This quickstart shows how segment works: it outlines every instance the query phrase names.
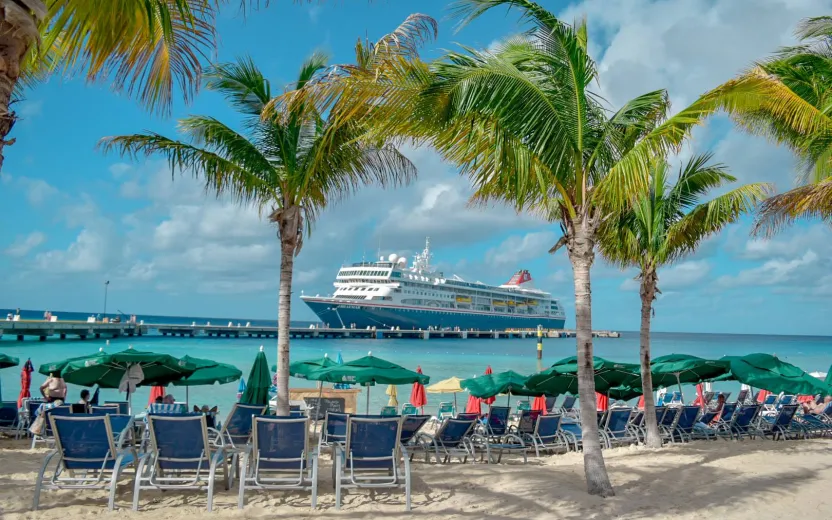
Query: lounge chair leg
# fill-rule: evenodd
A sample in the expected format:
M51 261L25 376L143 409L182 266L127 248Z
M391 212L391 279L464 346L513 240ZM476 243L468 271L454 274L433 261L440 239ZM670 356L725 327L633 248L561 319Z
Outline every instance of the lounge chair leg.
M114 505L117 486L119 473L120 472L121 464L123 459L123 455L119 455L116 460L114 464L112 477L111 478L109 494L108 508L110 511L114 510Z
M410 464L406 457L404 461L405 483L406 505L406 511L411 511L411 469Z
M245 486L248 473L249 454L245 454L242 461L242 473L239 479L238 507L238 509L243 509L244 505Z
M314 454L312 462L312 471L311 494L311 508L315 509L317 505L317 496L318 474L318 458L317 454Z
M145 464L145 460L143 457L139 462L139 463L136 469L136 474L134 484L133 503L132 507L133 511L138 511L141 486L141 481L143 477L143 473Z
M33 510L37 512L39 505L39 500L44 478L48 465L51 460L58 452L48 454L38 474L33 500Z
M335 460L334 464L335 474L336 478L334 483L335 487L336 501L336 505L335 503L336 510L340 510L341 502L341 495L342 491L341 486L341 458L340 449L338 449L335 454Z

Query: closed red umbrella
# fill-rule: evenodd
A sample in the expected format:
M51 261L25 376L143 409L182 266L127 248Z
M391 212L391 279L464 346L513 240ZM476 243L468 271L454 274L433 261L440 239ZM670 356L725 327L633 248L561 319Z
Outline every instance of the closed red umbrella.
M609 407L609 396L596 392L596 407L598 411L607 411Z
M148 403L150 404L155 403L157 398L164 398L166 390L164 386L152 386Z
M644 409L645 405L645 400L643 394L639 399L638 403L637 405L638 409Z
M810 395L800 395L798 396L797 397L797 402L800 403L805 403L814 402L815 398L814 396Z
M757 402L762 404L771 393L770 391L764 390L760 390L758 395L757 398Z
M539 411L542 415L546 415L547 409L547 405L545 396L536 396L532 402L531 409L533 411Z
M412 387L409 403L423 411L423 407L427 404L426 394L424 385L418 382L415 382ZM420 366L417 366L417 370L415 371L419 374L423 374Z
M696 392L697 396L693 403L694 406L704 407L706 403L705 403L703 391L703 384L696 384Z
M486 405L490 405L494 403L496 399L496 396L492 396L483 400L483 401ZM492 369L489 364L488 365L485 371L485 375L493 374Z
M481 416L482 412L481 408L483 400L480 398L474 397L473 395L469 395L469 398L466 406L465 413L475 413Z
M33 365L30 359L27 360L22 369L21 374L21 389L18 400L18 408L22 408L22 403L25 398L30 398L31 374L34 369Z

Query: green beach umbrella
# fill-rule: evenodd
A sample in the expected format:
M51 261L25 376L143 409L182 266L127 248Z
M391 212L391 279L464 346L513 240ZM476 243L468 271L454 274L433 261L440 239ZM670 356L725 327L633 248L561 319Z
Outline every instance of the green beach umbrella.
M577 357L571 356L558 361L548 369L533 375L528 378L525 386L532 391L537 391L554 396L569 392L578 395L578 370ZM594 376L596 389L599 393L606 394L613 388L623 386L640 387L639 365L635 364L615 362L598 357L593 357Z
M60 376L68 383L89 387L97 384L101 388L118 388L126 375L131 377L139 373L135 367L141 370L142 380L133 379L135 386L150 386L158 384L166 384L173 379L189 375L197 368L193 365L169 355L136 350L131 347L123 351L111 353L101 351L92 355L74 358L65 363L60 371ZM48 365L42 365L40 369L42 374L47 367L47 373L55 371Z
M97 355L92 353L91 355L87 355L68 358L60 361L44 363L39 366L38 372L43 375L48 376L53 373L60 374L64 368L66 366L73 361L86 359L92 355ZM98 351L102 353L102 350Z
M416 383L427 384L430 380L429 376L412 371L391 362L373 356L369 352L367 356L342 364L337 364L331 367L314 370L307 374L307 379L335 383L361 384L368 387L376 384L395 385L402 385ZM366 409L369 414L369 387L367 391Z
M730 362L731 374L733 378L747 385L777 393L783 392L797 395L832 394L832 389L829 385L817 378L811 376L798 367L767 354L751 354L740 357L727 356L721 359Z
M312 372L320 369L334 366L338 364L329 358L326 353L322 358L318 358L294 362L290 364L289 368L290 376L302 379L308 379L308 375ZM277 372L277 366L273 365L271 368L273 372Z
M615 400L628 401L636 397L639 397L644 393L640 387L633 387L626 385L622 385L611 388L605 393L608 397Z
M230 364L220 363L212 360L196 358L186 355L180 359L197 367L191 374L170 382L175 386L184 386L186 390L186 408L189 404L189 387L194 386L207 386L217 384L226 384L239 380L242 375L242 371Z
M0 369L5 368L13 367L19 365L19 359L5 354L0 353Z
M542 395L542 392L534 392L526 388L525 384L529 377L510 370L504 372L488 374L468 379L463 380L459 383L461 388L467 389L472 396L480 398L488 398L493 397L499 394L506 394L526 396L535 396Z
M832 367L831 365L825 377L824 381L826 384L832 386Z
M699 383L703 381L711 381L723 377L730 372L730 362L725 360L710 360L686 354L671 354L655 358L651 363L652 382L654 387L668 387L678 384L680 392L682 383Z
M245 391L239 401L241 404L262 405L268 405L269 401L269 390L272 384L269 368L266 357L261 346L254 363L250 372Z

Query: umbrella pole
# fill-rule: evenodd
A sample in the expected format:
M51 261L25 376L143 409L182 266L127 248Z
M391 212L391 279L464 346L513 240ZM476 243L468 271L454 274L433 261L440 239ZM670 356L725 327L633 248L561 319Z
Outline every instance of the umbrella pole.
M186 386L186 411L188 410L189 406L189 386Z
M319 382L319 388L318 403L317 407L315 411L315 418L313 424L313 434L317 432L317 428L318 418L320 411L320 403L322 396L323 387L322 382Z
M368 416L369 414L370 392L370 387L369 385L365 388L367 388L366 405L365 412Z
M457 392L455 392L453 393L454 397L454 413L456 414L458 410L457 401Z
M683 395L682 388L680 380L680 374L678 373L676 373L678 387L680 392L680 395L681 399L683 405L684 403L684 397Z

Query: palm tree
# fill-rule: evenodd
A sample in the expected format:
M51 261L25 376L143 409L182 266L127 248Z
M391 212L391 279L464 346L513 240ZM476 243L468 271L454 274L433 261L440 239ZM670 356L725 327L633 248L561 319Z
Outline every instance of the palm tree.
M252 203L268 214L268 220L276 226L280 245L280 279L278 313L278 354L277 412L288 416L289 339L292 279L294 260L302 247L304 237L324 209L363 186L372 183L394 185L410 181L417 174L414 165L392 145L380 139L370 139L364 126L333 109L324 115L314 103L279 104L266 115L264 107L273 102L271 86L251 60L241 59L234 63L217 65L208 71L206 87L222 94L242 116L244 132L240 132L210 116L191 116L180 120L179 127L186 140L176 140L154 133L109 137L102 141L104 151L114 149L132 157L158 154L166 157L173 171L189 171L204 178L208 189L229 196L240 203ZM293 89L301 89L325 70L326 57L315 53L303 64Z
M641 306L640 353L642 388L644 399L644 415L647 427L646 445L652 448L662 447L656 418L651 371L650 344L651 318L659 280L658 269L683 259L695 251L700 242L754 209L766 195L770 187L765 184L751 184L740 187L707 201L702 200L709 192L735 180L722 165L709 164L710 155L696 155L681 168L675 186L669 183L669 166L662 160L652 169L649 183L644 190L636 194L630 206L602 223L599 233L600 252L609 262L623 268L636 266L639 270Z
M734 114L742 128L788 146L800 160L799 187L763 201L755 226L755 233L771 236L784 226L804 218L816 218L832 223L832 44L832 15L806 19L798 26L796 34L800 41L799 45L780 49L773 57L759 64L760 68L784 84L794 98L794 103L803 103L824 125L809 131L798 128L765 110L745 111Z
M0 48L0 60L4 65L0 70L0 169L2 169L4 146L13 143L8 137L17 119L10 106L20 95L21 88L58 70L68 75L82 75L91 81L107 81L115 91L136 95L144 106L164 114L170 114L174 87L181 88L186 103L193 98L200 81L201 61L215 49L214 17L218 1L210 0L109 0L105 3L88 0L16 0L2 2L0 9L0 31L3 35L3 44Z

